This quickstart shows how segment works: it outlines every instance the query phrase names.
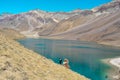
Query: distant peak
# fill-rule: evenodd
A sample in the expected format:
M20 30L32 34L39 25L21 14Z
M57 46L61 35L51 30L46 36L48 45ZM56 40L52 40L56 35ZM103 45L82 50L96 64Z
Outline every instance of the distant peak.
M120 0L112 0L115 1L120 1Z
M43 13L47 12L39 9L35 9L28 12L39 12Z
M74 12L79 12L84 11L80 9L76 9L76 10L71 11Z
M116 11L120 9L120 0L114 0L106 4L104 4L98 7L92 9L93 12L111 12Z

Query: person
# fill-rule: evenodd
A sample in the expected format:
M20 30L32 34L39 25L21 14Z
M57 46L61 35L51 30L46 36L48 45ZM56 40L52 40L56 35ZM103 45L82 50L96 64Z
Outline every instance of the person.
M107 80L108 76L108 75L106 75L105 77Z
M70 68L69 65L69 60L68 59L64 59L63 66L64 66L69 69Z
M62 60L63 59L59 58L59 64L62 64Z

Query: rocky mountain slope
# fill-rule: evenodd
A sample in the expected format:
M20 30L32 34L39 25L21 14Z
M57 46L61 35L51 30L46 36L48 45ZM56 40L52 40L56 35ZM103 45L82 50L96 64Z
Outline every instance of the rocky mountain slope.
M120 46L119 41L120 43L120 28L119 30L120 24L120 0L114 0L111 2L98 7L94 8L90 10L77 10L69 12L47 12L39 10L35 10L24 13L13 15L14 14L1 15L0 18L0 25L3 29L3 27L12 28L20 32L26 36L29 37L49 37L63 39L82 40L89 41L93 41L97 42L111 45L115 45Z
M52 27L50 26L55 25L64 19L67 19L72 16L79 14L79 12L76 13L76 12L67 13L63 12L57 12L55 13L42 11L40 10L34 10L24 13L18 14L12 15L14 14L2 14L0 17L0 26L3 27L8 28L12 28L17 30L26 35L30 35L28 34L35 36L33 35L38 36L38 34L36 33L41 32L47 29L51 29Z
M64 39L70 39L77 40L75 39L80 40L91 41L104 42L108 42L113 43L111 44L118 42L119 44L120 38L120 11L119 11L114 14L104 15L100 16L97 18L88 23L83 24L85 25L80 25L72 29L69 29L69 30L59 34L54 35L52 36L57 36L57 37L59 36Z
M4 36L4 29L2 32L0 29L0 80L88 80L88 79L62 66L54 63L50 60L46 59L45 57L41 56L38 54L32 51L25 48L15 41L8 37L8 36L13 33L8 34L5 34ZM15 35L14 34L12 35L14 39L17 36ZM17 38L20 37L21 39L21 34L19 37L18 35ZM14 30L12 31L15 33ZM7 31L9 31L8 29ZM16 34L18 34L17 32Z

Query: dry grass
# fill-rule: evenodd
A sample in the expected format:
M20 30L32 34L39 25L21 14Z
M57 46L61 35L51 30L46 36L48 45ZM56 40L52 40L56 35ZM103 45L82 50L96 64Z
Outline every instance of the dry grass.
M6 35L4 35L4 34L0 32L0 80L89 80L83 76L80 75L60 65L56 64L50 60L46 59L45 57L41 56L34 52L25 48L15 41L11 39L6 37Z

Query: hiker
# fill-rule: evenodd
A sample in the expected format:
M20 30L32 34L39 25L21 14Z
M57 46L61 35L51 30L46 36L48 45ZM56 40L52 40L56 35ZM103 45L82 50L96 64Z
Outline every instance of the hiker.
M69 69L70 67L69 68L69 63L68 59L64 59L63 66L64 66Z
M59 64L62 64L62 60L63 59L59 58Z
M108 76L108 75L106 75L105 77L107 80Z

